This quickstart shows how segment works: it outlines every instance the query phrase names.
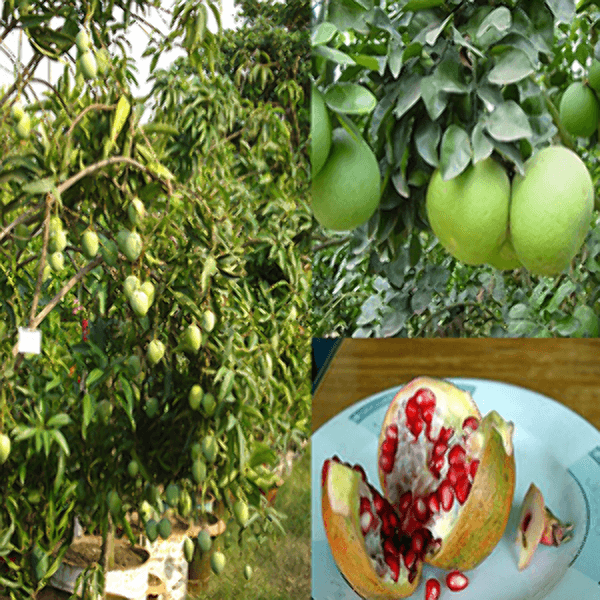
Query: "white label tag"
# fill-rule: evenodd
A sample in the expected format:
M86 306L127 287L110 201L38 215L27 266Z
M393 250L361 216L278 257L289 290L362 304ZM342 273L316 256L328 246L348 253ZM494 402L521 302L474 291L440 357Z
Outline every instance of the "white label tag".
M18 351L21 353L26 353L41 354L41 330L32 330L25 328L19 328Z

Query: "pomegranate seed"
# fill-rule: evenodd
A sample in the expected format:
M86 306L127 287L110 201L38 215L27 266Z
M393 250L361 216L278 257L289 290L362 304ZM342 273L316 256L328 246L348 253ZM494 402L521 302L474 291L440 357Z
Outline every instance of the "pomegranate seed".
M439 512L439 508L440 508L439 502L435 492L431 494L430 495L427 500L427 504L430 512L435 513Z
M446 511L450 510L453 504L454 496L452 485L446 480L444 480L438 489L438 495L441 507Z
M409 399L405 408L405 412L408 422L413 422L419 419L419 411L415 396Z
M470 492L471 484L467 476L463 475L454 487L456 494L457 499L462 505L466 500Z
M362 466L357 464L352 467L352 468L360 474L363 481L364 482L366 483L367 481L366 474Z
M415 437L415 441L417 440L420 434L423 429L423 421L419 420L417 420L413 422L408 424L409 429L414 436Z
M444 456L433 459L430 465L430 469L432 473L437 477L435 478L439 478L442 468L444 467L445 461Z
M427 424L431 423L434 413L436 405L435 395L429 390L424 389L420 389L416 394L416 399L419 406L422 418Z
M434 457L438 457L443 456L446 452L448 448L446 444L438 442L439 443L436 443L433 449L433 455Z
M388 438L382 444L381 449L381 453L393 458L395 454L397 447L397 441L392 440Z
M425 542L425 537L422 531L416 531L412 538L411 545L412 550L418 555L421 555L423 551Z
M439 434L437 442L447 443L450 439L454 433L454 430L451 428L446 428L442 427Z
M422 498L417 498L413 506L413 511L416 518L420 521L424 523L427 519L428 515L427 506L425 502Z
M322 487L324 487L329 469L330 463L331 462L328 458L328 460L325 460L325 461L322 468Z
M384 555L389 555L393 556L398 557L400 553L399 549L397 548L392 539L389 538L384 541L383 547Z
M385 561L388 566L392 572L392 577L395 582L399 581L398 580L400 569L399 558L391 555L385 556Z
M451 484L454 487L463 476L466 475L466 471L463 465L452 465L449 469L447 473L447 479Z
M399 511L402 515L406 514L409 507L412 503L412 493L409 491L401 495L398 503L398 507Z
M404 557L404 562L406 567L410 570L414 565L417 557L415 552L411 548L406 554Z
M441 586L437 579L432 578L426 581L426 585L425 600L437 600L440 598L441 590Z
M362 513L360 518L361 530L364 537L370 529L373 524L374 518L370 511L365 511L367 512Z
M473 460L469 466L469 471L472 479L474 479L480 462L479 460Z
M371 512L371 504L367 497L361 497L360 500L360 513L361 515L366 512Z
M458 571L454 570L449 573L446 578L446 583L448 587L451 591L460 591L465 589L468 585L468 579L465 575Z
M409 514L403 523L402 529L404 534L411 536L418 530L422 529L423 524L416 519L412 513Z
M374 506L377 513L377 514L381 516L381 514L384 509L386 504L383 498L377 492L373 490L372 492L373 498L373 506Z
M466 418L462 426L463 430L466 429L471 429L469 430L474 431L478 428L479 422L476 418L471 416L471 417Z
M387 439L392 440L398 440L398 426L395 424L389 425L386 431L386 435Z
M528 513L525 517L522 523L521 528L521 529L524 534L527 530L530 523L532 517L531 513Z
M381 454L379 461L379 465L383 472L387 474L391 473L393 469L393 458L385 454Z
M449 464L453 465L454 464L465 463L466 459L466 453L463 447L459 445L453 445L448 454L448 460Z
M395 529L392 524L389 517L391 513L387 513L381 516L382 522L381 531L383 536L387 538L391 537L395 533Z
M389 516L389 520L392 527L395 529L399 528L400 524L399 519L395 512L390 508Z

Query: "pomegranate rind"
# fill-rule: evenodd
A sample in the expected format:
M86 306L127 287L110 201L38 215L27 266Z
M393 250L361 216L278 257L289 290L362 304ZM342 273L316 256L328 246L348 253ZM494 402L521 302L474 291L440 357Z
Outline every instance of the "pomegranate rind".
M421 567L419 563L417 575L412 584L408 581L405 568L401 569L398 582L386 582L379 577L368 554L364 538L361 532L359 508L360 504L360 495L359 488L362 477L356 471L336 462L331 461L322 490L322 513L327 536L333 557L339 569L353 589L360 595L371 600L390 600L409 597L418 586L421 574Z
M489 556L503 536L508 520L513 500L516 477L516 468L512 442L513 424L505 421L496 411L491 411L481 422L478 430L481 447L480 463L469 495L451 528L442 539L442 545L437 553L425 555L424 560L430 565L449 570L456 569L463 571L474 568Z
M379 439L378 450L378 465L382 450L382 445L386 438L387 427L396 422L396 417L399 407L416 393L419 389L424 388L431 390L436 398L436 412L442 415L447 427L451 427L457 431L461 429L464 421L469 417L473 417L480 421L481 414L470 393L461 389L446 381L426 376L421 376L410 381L397 392L390 404L385 416ZM379 476L381 487L386 498L393 503L397 500L388 488L386 481L386 475L379 466Z
M516 538L516 543L518 555L518 566L519 572L523 570L529 565L534 554L540 542L545 526L544 499L539 489L532 482L524 498L518 523ZM523 532L522 525L528 513L531 517L526 532Z

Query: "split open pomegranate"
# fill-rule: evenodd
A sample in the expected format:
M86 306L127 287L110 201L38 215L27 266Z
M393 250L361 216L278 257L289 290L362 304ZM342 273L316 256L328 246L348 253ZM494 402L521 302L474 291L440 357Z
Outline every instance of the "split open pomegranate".
M325 528L336 563L353 588L362 596L369 599L402 598L410 596L418 585L423 562L445 569L462 571L472 569L489 555L503 535L511 508L515 482L515 464L512 441L513 426L494 411L482 417L470 394L447 382L421 376L403 387L394 397L386 414L379 439L378 460L381 494L368 483L362 467L341 462L338 457L325 461L322 474L322 506ZM452 583L459 589L463 582L455 575Z

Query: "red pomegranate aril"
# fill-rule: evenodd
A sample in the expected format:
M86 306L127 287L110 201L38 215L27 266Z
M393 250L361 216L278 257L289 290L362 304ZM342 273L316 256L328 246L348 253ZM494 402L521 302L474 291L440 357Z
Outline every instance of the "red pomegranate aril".
M395 529L392 524L389 518L389 514L385 514L387 515L382 516L382 520L381 531L382 535L387 538L392 536L395 532Z
M382 496L380 495L375 491L373 491L373 505L375 508L377 514L381 516L381 514L384 509L386 505L386 504Z
M435 492L431 494L430 494L427 500L427 504L430 512L435 513L439 512L440 506L439 501Z
M426 583L425 600L439 600L441 593L441 586L438 580L431 577Z
M423 523L427 521L428 515L427 505L422 498L417 498L413 506L413 511L416 519Z
M404 563L406 567L410 570L414 566L417 556L413 549L411 548L406 554L404 557Z
M443 469L445 462L444 456L433 459L430 464L430 470L435 477L439 479L442 468Z
M361 515L366 512L371 512L371 504L368 498L366 497L361 497L360 500L360 513Z
M419 420L419 411L417 403L415 397L411 397L407 403L405 408L405 412L408 423L413 422Z
M399 550L396 546L391 538L389 538L384 541L383 546L384 555L399 556Z
M459 445L453 445L448 454L448 461L450 465L459 464L464 464L466 460L466 453L463 447Z
M399 512L403 515L405 514L412 503L412 492L408 491L401 495L399 499L398 506Z
M411 542L411 549L418 555L422 555L425 543L425 536L422 531L416 531L413 535Z
M392 555L388 555L383 558L392 572L393 581L397 582L398 580L400 570L399 557L398 557Z
M417 403L419 406L422 418L426 423L431 423L435 410L436 402L434 394L429 390L423 389L417 390L416 397Z
M386 436L388 440L398 440L398 426L394 424L393 424L389 426L388 427L386 431Z
M479 460L475 460L470 463L469 468L469 472L470 474L472 479L474 479L480 462Z
M465 589L468 585L468 578L463 574L459 571L455 570L449 573L446 578L446 583L448 588L452 591L461 591Z
M448 480L444 480L438 489L438 496L441 506L444 511L449 511L452 507L454 499L454 492L452 486Z
M444 455L448 449L447 445L444 443L437 442L439 443L436 443L433 449L433 456L437 458Z
M457 499L460 504L464 504L470 492L471 488L471 483L466 475L463 475L459 480L454 487Z
M393 458L397 448L397 441L388 438L382 443L381 450L382 454L384 454L392 458Z
M462 477L466 475L467 472L464 465L452 465L448 470L446 477L449 482L454 487Z
M423 429L423 421L419 420L410 423L408 423L408 427L411 432L414 436L416 441L418 438Z
M374 518L371 512L367 511L362 513L360 517L361 530L364 537L372 527L374 523Z
M393 458L389 455L382 453L379 460L379 465L383 472L387 474L391 473L393 469Z
M475 431L478 427L479 425L479 421L474 417L467 417L464 422L462 426L463 430L468 429L472 431Z
M438 436L438 440L436 441L443 443L447 443L451 438L454 433L454 431L452 428L448 428L442 427Z

